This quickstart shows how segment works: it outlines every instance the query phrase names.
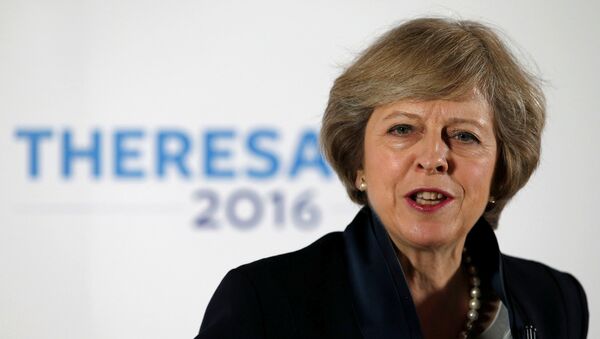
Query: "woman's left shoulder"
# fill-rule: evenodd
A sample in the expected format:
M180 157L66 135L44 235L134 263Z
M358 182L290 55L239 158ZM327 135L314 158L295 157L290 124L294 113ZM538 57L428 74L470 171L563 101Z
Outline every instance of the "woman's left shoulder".
M503 274L507 289L532 316L552 322L555 327L560 323L564 323L564 329L574 338L585 338L588 328L589 314L586 294L581 284L572 274L560 271L544 264L534 261L503 255Z
M572 274L560 271L545 264L530 260L503 255L503 269L505 277L515 281L517 279L524 284L532 286L560 289L564 293L571 295L578 295L585 298L585 293L581 284Z

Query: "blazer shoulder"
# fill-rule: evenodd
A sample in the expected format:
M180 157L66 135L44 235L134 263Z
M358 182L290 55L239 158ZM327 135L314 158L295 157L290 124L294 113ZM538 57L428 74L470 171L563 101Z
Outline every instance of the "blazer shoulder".
M264 328L261 316L262 312L260 303L254 287L252 283L240 270L235 269L228 272L217 288L208 305L198 334L195 339L226 338L237 338L241 335L249 339L264 337ZM231 326L232 322L237 325Z
M542 286L551 285L562 290L575 294L583 293L582 285L579 282L574 276L568 273L557 270L545 264L536 261L503 255L504 267L506 274L516 275L525 282L538 286Z
M265 258L233 269L224 278L214 294L206 311L199 335L196 339L213 338L291 338L293 333L307 331L307 324L301 323L303 310L318 310L314 305L322 300L324 295L331 293L332 288L327 289L334 277L340 277L343 271L338 261L343 259L343 237L341 231L326 235L304 248L297 251ZM236 326L230 325L236 322Z
M535 261L503 255L504 274L510 291L515 294L524 306L531 309L538 308L540 314L549 315L552 311L554 315L550 318L556 319L557 323L562 320L566 321L566 327L572 338L585 338L587 334L589 317L587 297L581 283L571 274L557 270L547 265Z
M253 280L257 279L261 281L263 276L275 277L283 275L292 275L307 278L305 274L312 273L316 274L320 273L324 270L329 270L333 264L337 264L341 260L343 260L344 248L344 244L342 232L332 232L323 236L309 245L299 250L261 259L238 267L237 269L243 272Z

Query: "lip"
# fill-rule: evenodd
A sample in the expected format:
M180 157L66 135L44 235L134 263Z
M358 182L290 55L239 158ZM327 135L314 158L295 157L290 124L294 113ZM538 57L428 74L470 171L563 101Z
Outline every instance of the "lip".
M443 190L436 188L428 188L419 188L411 191L405 195L405 200L407 201L408 205L417 210L421 212L434 212L442 208L454 200L454 196L447 192ZM411 197L413 195L417 193L424 191L433 192L443 194L447 198L439 204L433 205L420 205L415 202Z

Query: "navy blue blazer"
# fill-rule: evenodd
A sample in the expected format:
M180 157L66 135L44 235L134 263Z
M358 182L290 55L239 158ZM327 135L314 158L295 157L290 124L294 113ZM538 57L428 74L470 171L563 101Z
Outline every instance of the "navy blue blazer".
M418 317L400 265L397 260L392 242L380 221L366 206L357 215L345 231L327 234L309 246L298 251L260 260L231 270L225 277L214 294L207 308L197 339L237 338L252 339L315 338L374 339L422 338ZM491 286L508 309L511 329L513 338L527 338L548 339L564 338L577 339L586 337L588 326L588 312L586 296L580 283L570 274L560 272L542 264L501 254L492 228L482 217L467 236L466 244L479 271L480 278Z

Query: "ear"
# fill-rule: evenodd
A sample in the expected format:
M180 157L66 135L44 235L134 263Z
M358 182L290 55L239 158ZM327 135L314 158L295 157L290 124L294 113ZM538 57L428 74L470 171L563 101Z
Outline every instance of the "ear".
M364 178L364 171L362 170L357 170L355 180L355 188L359 189L360 185L362 181L361 179Z

